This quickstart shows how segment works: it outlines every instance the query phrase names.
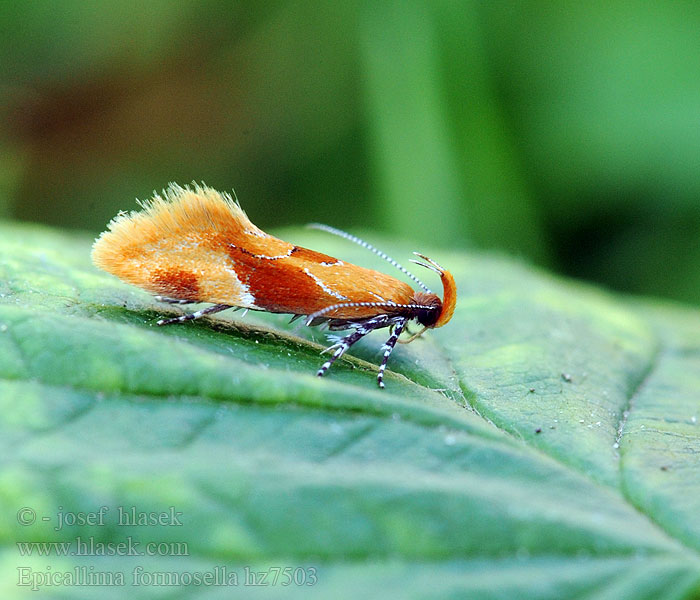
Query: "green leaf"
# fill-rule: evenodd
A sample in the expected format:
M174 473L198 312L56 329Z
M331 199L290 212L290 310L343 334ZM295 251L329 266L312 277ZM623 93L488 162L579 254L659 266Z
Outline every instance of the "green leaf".
M324 336L277 315L231 313L179 326L155 327L158 316L177 311L93 268L89 261L90 239L35 227L8 224L0 227L0 439L3 461L0 477L3 598L24 597L35 583L45 597L164 597L230 598L237 593L261 597L346 598L368 597L591 598L691 598L700 596L700 414L700 314L692 309L618 297L495 256L435 253L456 275L461 295L453 321L394 353L383 392L376 388L375 374L381 334L374 335L321 379L316 378ZM284 237L363 264L377 265L364 251L320 234L296 231ZM118 523L119 511L162 515L158 524ZM77 585L68 575L99 576L114 585ZM57 555L62 547L17 545L21 542L71 543L67 555ZM269 573L265 586L247 587L258 572ZM129 543L134 551L162 554L122 556Z

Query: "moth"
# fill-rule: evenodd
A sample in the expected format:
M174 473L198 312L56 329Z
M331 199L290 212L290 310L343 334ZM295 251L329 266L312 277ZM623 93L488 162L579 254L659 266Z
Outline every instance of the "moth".
M141 204L143 210L118 214L93 244L92 262L101 269L154 294L163 302L174 304L207 303L211 306L182 316L159 320L159 326L195 319L231 308L292 314L294 319L304 316L307 326L326 324L331 331L349 330L325 351L332 354L316 373L320 377L357 341L375 329L389 328L390 334L382 348L383 356L377 377L378 386L384 387L383 377L389 357L409 321L416 320L423 328L402 342L410 342L428 329L440 327L448 323L454 312L457 292L453 275L434 261L419 253L411 261L438 274L444 287L442 300L416 277L386 254L356 237L328 226L316 224L312 226L361 245L386 260L418 285L419 291L393 277L273 237L256 227L232 197L206 186L182 187L173 183L164 192Z

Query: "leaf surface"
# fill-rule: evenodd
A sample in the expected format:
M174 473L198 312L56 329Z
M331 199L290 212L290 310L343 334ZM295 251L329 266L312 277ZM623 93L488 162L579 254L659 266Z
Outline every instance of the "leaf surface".
M45 573L74 573L76 567L123 576L122 583L98 588L101 598L135 597L229 598L233 587L261 597L346 598L366 597L593 598L691 598L700 595L700 414L700 313L687 308L620 297L498 257L456 253L436 255L456 276L461 297L452 323L394 352L383 392L375 382L382 332L372 335L321 379L316 377L324 335L278 315L227 313L192 323L158 329L156 319L175 310L91 267L88 237L8 223L0 228L0 411L3 597L23 596ZM347 260L388 270L345 242L298 230L285 237ZM94 597L95 586L39 585L47 597ZM50 546L48 556L17 542L69 543L67 556ZM160 523L120 523L119 516L161 514ZM78 556L79 540L116 551ZM130 540L143 555L123 556L116 549ZM19 512L25 506L35 511L36 522L23 526ZM265 572L267 584L252 588L253 574ZM166 575L185 585L162 586ZM101 523L93 522L101 507L106 507Z

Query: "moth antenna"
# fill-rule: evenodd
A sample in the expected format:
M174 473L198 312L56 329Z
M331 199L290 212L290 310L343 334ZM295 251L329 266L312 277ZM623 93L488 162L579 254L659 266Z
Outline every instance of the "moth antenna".
M310 228L324 231L343 238L355 243L367 249L388 262L407 276L416 283L428 294L433 292L420 280L414 275L395 260L369 243L351 234L324 224L315 223L311 223L306 226Z
M401 308L422 309L427 310L437 310L437 306L432 306L417 304L402 304L391 302L347 302L345 303L340 303L328 306L307 316L305 323L308 327L314 319L322 316L327 313L339 308L356 307L369 307L384 308L388 307Z

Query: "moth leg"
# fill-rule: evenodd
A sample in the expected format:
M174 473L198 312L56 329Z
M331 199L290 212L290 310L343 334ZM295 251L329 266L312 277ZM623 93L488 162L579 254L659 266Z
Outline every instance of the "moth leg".
M317 372L317 376L322 377L325 373L337 359L341 357L352 345L371 331L371 328L359 327L350 334L342 338L325 351L335 350L331 357L323 364Z
M166 319L161 319L156 324L160 326L197 319L203 316L216 313L233 307L229 305L221 304L216 304L200 310L193 313L187 314L177 317Z
M417 332L411 334L409 338L403 339L399 339L398 342L404 344L405 344L409 343L416 339L421 337L422 335L428 328L424 326L424 327ZM406 333L410 333L407 326L406 329Z
M188 300L169 297L158 295L156 295L155 298L157 301L172 304L177 304L181 305L194 303L194 300Z
M377 377L377 381L380 388L384 388L383 377L389 357L393 350L408 320L398 322L389 338L382 347L384 351L383 358L379 368L379 372Z

